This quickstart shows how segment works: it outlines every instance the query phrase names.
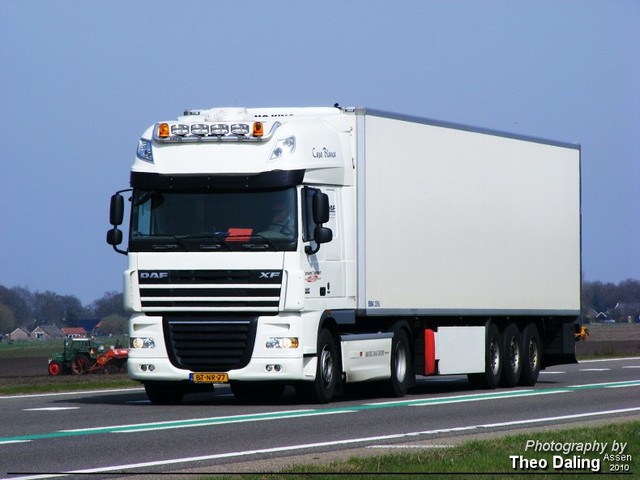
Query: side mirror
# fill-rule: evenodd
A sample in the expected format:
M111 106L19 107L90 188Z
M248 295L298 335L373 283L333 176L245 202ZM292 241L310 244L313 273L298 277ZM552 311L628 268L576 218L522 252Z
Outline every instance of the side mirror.
M327 194L319 192L313 194L312 201L313 220L316 225L314 231L314 241L316 244L315 248L309 245L305 246L305 254L312 255L318 252L321 244L330 242L333 236L331 228L323 227L322 224L329 222L330 212L329 199Z
M117 247L123 242L123 233L117 227L123 223L124 213L124 199L121 193L125 191L131 191L129 189L116 192L111 198L110 203L109 221L113 228L107 232L106 240L109 245L111 245L116 252L127 255L127 251L123 250Z
M314 240L316 244L328 243L328 242L332 241L332 229L325 227L317 226L314 232Z
M318 192L313 195L312 202L313 215L314 223L319 224L323 224L329 222L329 202L328 195L323 193Z
M117 226L122 224L124 215L124 200L123 196L118 193L112 195L110 205L110 225Z
M113 246L114 248L122 243L123 237L122 231L121 231L115 227L112 229L107 231L107 235L106 240L108 244Z

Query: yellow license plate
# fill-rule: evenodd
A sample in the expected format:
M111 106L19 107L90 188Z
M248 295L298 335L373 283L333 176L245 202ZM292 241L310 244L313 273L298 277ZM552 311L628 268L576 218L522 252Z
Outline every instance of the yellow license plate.
M190 381L194 383L228 383L229 381L227 373L191 373L190 376Z

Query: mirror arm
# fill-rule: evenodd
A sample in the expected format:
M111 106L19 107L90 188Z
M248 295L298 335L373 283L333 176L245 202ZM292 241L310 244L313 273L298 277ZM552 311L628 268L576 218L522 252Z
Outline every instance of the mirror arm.
M315 248L309 245L305 246L305 253L308 255L313 255L318 252L320 248L320 244L316 244Z
M112 245L113 248L115 252L125 255L125 256L128 255L128 251L120 249L117 245Z

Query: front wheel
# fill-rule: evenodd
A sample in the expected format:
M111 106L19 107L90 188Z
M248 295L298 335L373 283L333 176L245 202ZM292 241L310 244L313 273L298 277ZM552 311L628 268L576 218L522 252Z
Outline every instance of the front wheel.
M302 399L311 403L328 403L337 391L340 380L340 372L338 356L338 349L336 341L334 337L330 331L326 329L321 329L318 339L318 352L316 373L315 380L311 382L302 382L296 386L296 392Z
M48 366L48 371L51 376L55 376L61 373L62 368L61 367L60 363L56 361L51 361Z

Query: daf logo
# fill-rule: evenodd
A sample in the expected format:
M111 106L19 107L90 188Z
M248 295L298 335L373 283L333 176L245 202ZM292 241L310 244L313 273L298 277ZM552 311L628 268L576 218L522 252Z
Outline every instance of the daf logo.
M259 279L272 279L277 278L280 276L281 272L275 271L271 271L273 272L260 272Z
M140 278L143 279L164 279L169 277L169 273L167 272L140 272Z

